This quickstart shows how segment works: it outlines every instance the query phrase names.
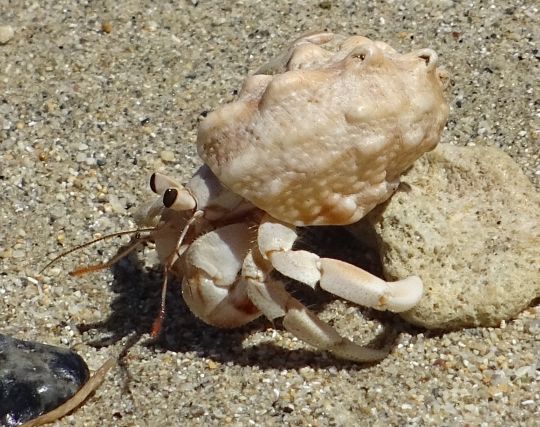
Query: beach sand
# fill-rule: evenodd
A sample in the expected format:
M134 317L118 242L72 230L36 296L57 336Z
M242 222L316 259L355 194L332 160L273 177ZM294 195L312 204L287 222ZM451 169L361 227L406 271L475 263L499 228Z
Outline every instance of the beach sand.
M326 295L305 294L306 303L344 334L366 343L384 328L400 332L390 355L380 363L368 366L337 360L306 345L262 319L240 329L224 331L203 324L191 314L180 297L178 282L171 285L165 330L161 340L152 344L148 334L158 309L162 274L150 247L118 263L115 268L75 278L67 276L69 269L106 260L128 239L109 240L67 256L44 273L41 282L32 280L47 261L66 249L103 234L135 228L130 214L151 196L147 178L157 169L185 182L201 163L194 145L198 123L205 114L233 98L248 72L256 69L301 33L324 29L338 33L359 34L386 42L403 52L430 46L453 77L446 94L452 110L442 142L462 145L473 144L500 147L516 161L538 189L540 184L539 104L538 7L527 1L452 2L448 1L373 2L245 1L232 2L192 1L0 1L0 26L11 26L15 33L0 49L0 331L14 337L71 347L83 356L92 370L120 352L131 336L137 337L124 360L125 369L114 368L100 389L85 404L56 425L91 426L222 425L403 426L534 426L540 418L540 306L533 307L498 328L479 328L436 334L409 326L397 316L362 309Z

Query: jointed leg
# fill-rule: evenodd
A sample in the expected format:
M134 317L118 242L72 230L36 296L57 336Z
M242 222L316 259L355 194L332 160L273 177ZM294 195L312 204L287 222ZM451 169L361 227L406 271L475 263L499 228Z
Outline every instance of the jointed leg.
M302 250L295 251L291 250L297 236L294 227L281 223L267 217L265 221L260 225L258 233L258 245L263 257L269 261L275 269L286 276L306 284L314 288L319 283L320 287L338 296L360 305L396 312L406 311L416 305L422 296L423 288L421 279L415 276L394 282L387 282L357 267L342 261L329 258L321 258L315 254Z
M247 293L252 302L271 320L282 317L285 328L304 341L316 347L327 350L342 358L358 361L375 361L384 358L388 352L361 346L339 335L337 331L321 320L286 291L282 283L271 278L268 273L274 268L286 276L313 287L318 284L324 289L350 301L381 310L402 311L410 308L416 304L422 295L422 281L415 276L391 284L350 264L337 260L319 257L307 251L295 251L291 250L297 236L294 227L278 222L267 216L258 228L258 251L253 247L246 257L241 271L247 283Z
M329 325L321 320L301 303L287 292L282 283L269 277L254 260L250 252L245 260L242 273L247 283L247 293L250 299L263 313L270 321L283 316L283 324L286 329L305 342L320 349L327 350L342 358L362 362L376 361L382 359L387 355L387 351L373 349L361 346L339 335L337 331Z

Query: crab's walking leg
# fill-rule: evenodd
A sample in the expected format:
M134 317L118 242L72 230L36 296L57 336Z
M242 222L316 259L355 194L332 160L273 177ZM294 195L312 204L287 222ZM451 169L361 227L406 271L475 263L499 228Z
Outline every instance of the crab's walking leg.
M248 295L253 303L271 320L283 317L283 326L297 337L319 349L327 350L342 358L362 362L376 361L382 359L387 355L387 351L373 349L361 346L343 337L333 328L321 320L300 302L288 293L281 282L273 279L265 273L265 267L261 267L261 262L264 266L265 260L254 261L253 252L250 252L245 259L242 272L248 285L247 289Z
M383 359L388 352L360 346L339 335L337 331L321 320L288 293L280 282L272 279L268 274L272 267L289 277L314 287L319 283L322 288L355 303L376 308L382 310L403 311L415 305L422 295L422 282L418 277L412 277L396 283L388 283L354 266L338 260L319 257L315 254L305 251L291 251L293 244L297 237L294 227L278 222L267 216L259 226L257 243L259 251L252 251L247 255L241 272L248 284L247 292L252 302L271 320L282 316L284 326L299 338L312 345L329 351L343 358L359 361L373 361Z
M297 237L294 227L276 221L268 217L259 227L258 236L258 243L262 256L270 262L275 269L286 276L308 285L314 288L318 284L325 290L345 299L360 305L372 307L378 310L387 310L395 312L401 312L410 309L416 305L422 296L423 286L421 279L416 276L412 276L396 282L387 282L357 267L342 261L329 258L321 258L315 254L302 250L295 251L291 249Z

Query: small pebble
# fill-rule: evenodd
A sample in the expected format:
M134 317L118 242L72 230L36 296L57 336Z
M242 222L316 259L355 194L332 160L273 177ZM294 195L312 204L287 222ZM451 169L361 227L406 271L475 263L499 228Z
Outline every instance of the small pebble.
M14 30L12 26L8 25L1 25L0 28L0 45L6 44L7 43L13 38L14 34Z
M162 161L167 162L173 162L175 159L174 153L172 151L166 150L164 150L160 152L160 157Z
M14 250L12 254L13 257L18 259L23 258L26 256L26 252L23 250Z
M102 32L106 33L108 34L112 32L113 28L112 23L107 21L102 23L101 28Z
M319 4L319 7L322 9L327 9L327 10L331 9L332 5L332 2L327 0L323 1L322 0Z

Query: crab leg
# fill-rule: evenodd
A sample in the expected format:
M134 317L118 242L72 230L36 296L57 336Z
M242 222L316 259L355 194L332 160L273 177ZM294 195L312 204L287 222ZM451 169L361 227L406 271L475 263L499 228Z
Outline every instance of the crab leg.
M412 276L396 282L387 282L357 267L339 260L328 258L321 258L310 252L302 250L296 251L291 250L297 235L293 226L278 222L267 216L265 220L260 226L258 233L258 245L263 257L269 261L275 269L286 276L315 288L317 284L323 289L345 299L360 305L396 312L406 311L417 304L423 294L423 285L421 279L416 276Z
M360 362L369 362L383 359L388 353L387 351L374 349L359 345L343 337L332 327L320 319L300 302L288 293L281 282L273 279L265 273L264 260L255 261L251 251L246 257L243 264L242 273L247 283L247 293L250 299L263 313L270 321L283 316L283 326L301 340L320 349L327 350L339 357Z
M237 223L214 230L200 237L192 243L185 255L184 279L182 285L183 296L193 313L206 322L218 327L235 327L251 321L263 313L271 320L282 317L284 327L302 340L316 347L326 349L343 358L359 361L371 361L383 359L388 352L362 347L342 337L331 327L319 319L286 291L281 283L270 278L268 274L272 269L272 264L258 256L258 262L254 263L252 253L260 254L253 246L254 232L246 223Z

